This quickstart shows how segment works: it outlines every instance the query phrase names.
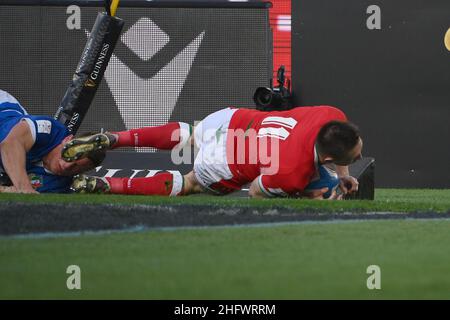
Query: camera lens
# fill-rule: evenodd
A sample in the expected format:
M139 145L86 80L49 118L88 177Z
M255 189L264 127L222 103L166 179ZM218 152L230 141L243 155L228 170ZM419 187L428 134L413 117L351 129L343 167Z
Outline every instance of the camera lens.
M254 101L257 106L261 106L263 107L268 106L272 103L273 93L269 88L268 88L261 87L257 89L254 95Z
M260 102L265 105L268 104L270 104L272 96L273 95L269 92L265 92L261 94L260 98Z

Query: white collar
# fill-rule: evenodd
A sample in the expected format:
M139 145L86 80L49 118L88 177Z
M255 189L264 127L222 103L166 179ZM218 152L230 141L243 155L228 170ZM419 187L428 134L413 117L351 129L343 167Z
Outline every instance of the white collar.
M41 167L45 170L46 173L50 174L55 175L55 174L46 168L44 166L43 161L39 161L39 162L34 163L34 165Z

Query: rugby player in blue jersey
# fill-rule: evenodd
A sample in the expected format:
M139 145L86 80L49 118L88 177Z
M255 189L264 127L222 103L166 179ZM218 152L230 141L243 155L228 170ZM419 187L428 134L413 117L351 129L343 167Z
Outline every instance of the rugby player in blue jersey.
M61 157L61 151L64 145L73 138L65 126L52 118L47 116L39 116L29 115L17 100L7 92L0 90L0 173L6 173L10 181L11 186L0 186L0 192L33 193L63 193L70 192L70 186L74 175L91 170L104 159L105 153L101 152L95 153L86 158L71 162L64 161Z

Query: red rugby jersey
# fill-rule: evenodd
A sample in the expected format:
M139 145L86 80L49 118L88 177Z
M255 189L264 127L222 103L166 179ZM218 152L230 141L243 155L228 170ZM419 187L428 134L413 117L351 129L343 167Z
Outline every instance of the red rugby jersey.
M317 106L313 107L299 107L285 111L278 111L264 112L252 109L240 109L233 114L227 135L227 161L233 176L230 182L241 185L251 182L259 176L259 183L261 190L269 196L286 195L294 195L302 191L314 175L316 171L314 146L317 135L321 127L328 122L334 120L347 121L346 116L341 110L330 106Z

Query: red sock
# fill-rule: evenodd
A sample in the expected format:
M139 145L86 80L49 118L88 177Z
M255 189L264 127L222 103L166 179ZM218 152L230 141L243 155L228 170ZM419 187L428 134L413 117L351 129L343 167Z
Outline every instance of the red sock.
M113 132L118 135L118 139L112 148L125 147L152 147L165 150L169 150L172 149L179 144L182 146L187 142L190 136L190 127L188 124L180 122L170 122L165 125L153 127L146 127L128 130L129 131Z
M182 195L183 191L183 176L178 172L161 172L151 177L139 178L114 178L108 177L105 179L109 182L111 189L110 193L117 194L142 195L160 195L171 196Z

